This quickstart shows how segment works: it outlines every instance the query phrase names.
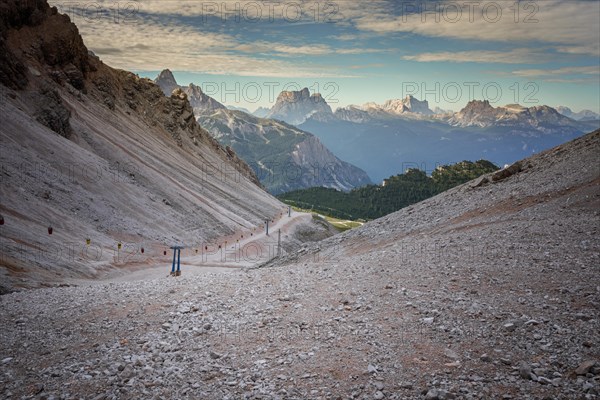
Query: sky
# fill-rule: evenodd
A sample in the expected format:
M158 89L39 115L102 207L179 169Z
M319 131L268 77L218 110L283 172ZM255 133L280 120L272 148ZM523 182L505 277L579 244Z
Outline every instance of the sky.
M108 65L154 79L162 69L170 68L180 85L197 84L209 95L225 104L254 110L260 106L270 107L281 90L298 90L306 86L313 92L320 92L333 109L351 104L380 103L410 95L429 102L430 107L458 111L470 100L489 100L495 107L507 104L567 106L576 111L589 109L600 114L600 0L422 1L418 0L324 1L194 1L159 0L121 1L49 1L78 26L86 45Z

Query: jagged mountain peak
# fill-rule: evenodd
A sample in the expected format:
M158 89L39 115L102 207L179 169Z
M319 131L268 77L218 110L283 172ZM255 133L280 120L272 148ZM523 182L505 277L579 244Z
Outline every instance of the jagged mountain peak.
M408 95L402 99L394 99L386 101L382 107L386 111L399 114L403 113L408 112L425 115L431 115L435 113L429 109L429 105L427 100L420 101L412 95Z
M448 121L451 125L460 126L477 126L481 127L498 126L510 126L516 129L523 129L547 131L553 126L552 130L561 129L564 127L573 127L576 122L561 114L555 109L546 105L539 105L528 107L518 104L509 104L504 106L494 107L490 104L488 100L472 100L460 111L451 116Z
M319 93L315 93L311 95L311 98L313 98L317 100L322 100L324 103L325 101L321 94Z
M279 95L276 102L300 102L309 100L313 100L317 102L322 102L326 103L326 102L320 93L315 93L311 94L308 88L306 87L299 91L282 91Z
M211 112L217 109L227 108L224 105L204 93L201 87L192 83L184 87L179 85L169 69L164 69L154 81L161 89L166 96L170 96L174 90L179 89L185 93L196 115L207 112Z
M460 112L460 113L471 112L479 112L483 110L492 110L495 108L490 104L489 100L472 100L467 103L467 104Z
M571 108L564 106L558 106L554 108L561 114L578 121L589 121L600 120L600 114L599 114L587 109L585 109L579 112L574 112Z
M270 110L269 108L264 107L260 106L262 107L259 107L253 112L251 114L257 117L262 118L266 117L269 114Z
M168 67L160 72L157 78L158 79L163 80L167 80L176 81L174 76L172 72Z
M170 96L174 89L179 88L179 86L172 72L168 69L163 69L158 76L154 81L161 89L166 96Z
M204 93L201 87L192 83L191 83L186 87L190 90L189 91L199 95L204 94Z
M276 102L266 117L270 118L279 119L294 125L300 124L304 122L313 115L318 115L322 118L332 117L333 113L330 107L322 96L318 93L310 94L309 88L304 88L299 91L282 91L279 95Z
M361 106L354 105L338 108L335 113L335 117L341 120L358 123L363 123L373 119L377 119L381 118L385 119L402 117L400 118L419 119L437 114L430 109L427 100L421 101L411 95L408 95L402 99L390 99L381 104L373 102L366 103Z

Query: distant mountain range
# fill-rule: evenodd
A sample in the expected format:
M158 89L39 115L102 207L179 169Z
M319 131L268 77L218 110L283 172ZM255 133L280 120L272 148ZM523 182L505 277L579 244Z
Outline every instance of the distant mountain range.
M561 114L556 110L548 106L536 106L527 108L517 104L513 104L501 107L494 108L488 101L475 101L468 102L468 105L459 112L454 114L448 118L440 117L453 126L467 127L474 126L485 128L492 127L507 127L518 130L537 131L549 133L558 132L563 132L568 133L581 128L581 124Z
M249 110L243 107L240 107L228 105L227 108L227 109L237 111L241 111L248 114L252 114L253 113Z
M591 121L600 119L600 114L594 112L590 110L583 110L579 112L575 113L568 107L563 106L559 106L555 108L561 114L578 121Z
M338 108L333 114L333 118L328 121L339 120L358 123L365 123L369 121L381 119L394 119L400 117L415 119L419 119L428 118L436 114L435 112L430 109L427 101L421 101L412 96L408 96L403 99L395 99L386 101L384 104L371 103L367 103L361 106L352 105L345 107ZM444 111L438 108L439 112ZM324 121L323 117L319 120Z
M179 88L187 94L198 123L223 145L235 153L253 168L260 181L271 193L275 194L309 187L320 186L346 191L371 183L367 173L355 166L341 160L325 147L317 137L296 127L274 119L260 118L246 112L230 109L203 93L200 87L191 84L187 87L180 87L170 71L164 70L155 81L165 92ZM301 109L290 104L289 109L284 106L276 109L283 113L292 113ZM289 100L302 98L305 92L298 95L292 94ZM279 96L283 103L288 95L284 93ZM321 96L307 96L308 102L313 100Z
M516 104L494 107L487 101L473 100L458 112L430 108L428 102L411 96L386 101L382 104L372 103L342 107L333 111L321 95L313 94L306 88L299 91L283 91L271 109L259 108L256 114L297 126L302 132L314 134L336 156L365 171L372 180L377 181L415 167L430 172L440 165L451 164L461 160L487 159L498 165L507 164L575 138L600 127L597 115L590 111L575 113L565 107L557 109L544 105L526 107ZM251 155L242 150L238 137L229 144L248 162ZM230 113L218 113L222 124L232 126ZM203 109L194 109L197 115L207 114L207 110L225 109L212 105ZM218 124L201 117L202 123L210 125L215 132ZM168 88L172 88L172 79L165 79ZM229 143L223 136L222 143Z
M256 109L252 114L260 118L264 118L269 114L270 110L269 108L264 107L260 107Z
M339 108L334 112L320 94L316 93L311 95L308 89L304 88L300 91L285 91L281 93L273 107L264 114L268 118L278 119L294 125L299 125L311 119L326 122L340 120L355 122L365 122L369 120L381 118L393 118L401 115L408 118L420 118L432 116L436 113L429 109L428 101L421 101L412 96L408 96L403 99L388 100L384 104L368 103L361 106L351 106ZM261 113L266 109L262 108Z
M547 106L525 107L515 104L495 108L487 101L471 101L457 113L440 110L432 111L426 101L421 101L411 96L399 100L390 100L383 104L367 103L361 106L349 106L341 108L330 114L324 113L322 105L313 112L303 109L308 118L298 127L319 137L327 147L340 157L365 170L373 180L378 181L402 171L409 167L416 167L430 172L440 165L449 164L462 160L488 159L498 165L507 164L567 141L599 128L600 120L574 120Z
M487 101L473 100L457 113L437 107L433 111L426 100L421 101L411 95L401 99L392 99L380 104L370 102L360 106L354 105L339 108L334 112L319 93L311 94L306 87L300 91L285 91L280 94L276 102L270 110L263 107L256 111L255 115L278 119L294 125L300 125L310 120L324 122L329 122L338 120L359 123L377 120L403 118L407 119L436 120L445 122L449 125L462 127L477 126L484 128L495 126L508 126L517 128L553 131L562 127L581 128L577 121L596 121L600 119L600 115L588 110L575 113L570 108L561 106L554 108L545 105L526 107L516 104L494 107Z

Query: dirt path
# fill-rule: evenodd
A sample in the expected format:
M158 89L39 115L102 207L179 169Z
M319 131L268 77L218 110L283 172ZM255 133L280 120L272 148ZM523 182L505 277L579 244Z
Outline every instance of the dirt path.
M310 222L312 214L292 211L290 218L287 214L269 223L269 233L268 237L264 226L238 232L234 235L222 238L204 246L204 248L190 249L186 252L182 251L181 262L181 268L182 274L196 276L212 273L236 272L243 268L251 267L269 260L277 255L278 231L281 230L281 242L285 243L288 235L292 234L299 224ZM160 265L142 265L127 267L115 274L111 273L106 278L98 280L98 283L139 281L164 278L169 276L171 265L171 259L166 263L160 263ZM194 252L198 255L186 255Z

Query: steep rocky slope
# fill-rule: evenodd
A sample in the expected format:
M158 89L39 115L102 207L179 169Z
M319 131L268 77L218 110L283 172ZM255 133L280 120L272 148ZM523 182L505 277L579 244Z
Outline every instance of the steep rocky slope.
M581 138L353 230L289 254L260 268L237 274L209 274L199 279L195 277L70 288L53 288L1 296L0 387L2 397L163 398L198 399L248 398L253 399L596 399L600 392L599 311L600 219L600 131Z
M231 148L253 168L262 184L273 194L304 188L323 186L345 191L371 183L366 172L338 158L322 144L320 140L312 134L280 121L258 117L239 111L219 109L212 112L198 113L198 122L223 144Z
M280 213L283 205L261 189L253 171L231 151L227 150L197 124L186 94L179 90L166 98L158 86L131 73L110 68L87 50L75 26L43 1L2 1L0 48L0 90L1 185L0 212L4 224L0 226L1 241L0 284L3 288L59 283L70 277L96 277L108 269L139 263L168 263L168 256L163 257L165 248L174 244L199 243L255 226Z

